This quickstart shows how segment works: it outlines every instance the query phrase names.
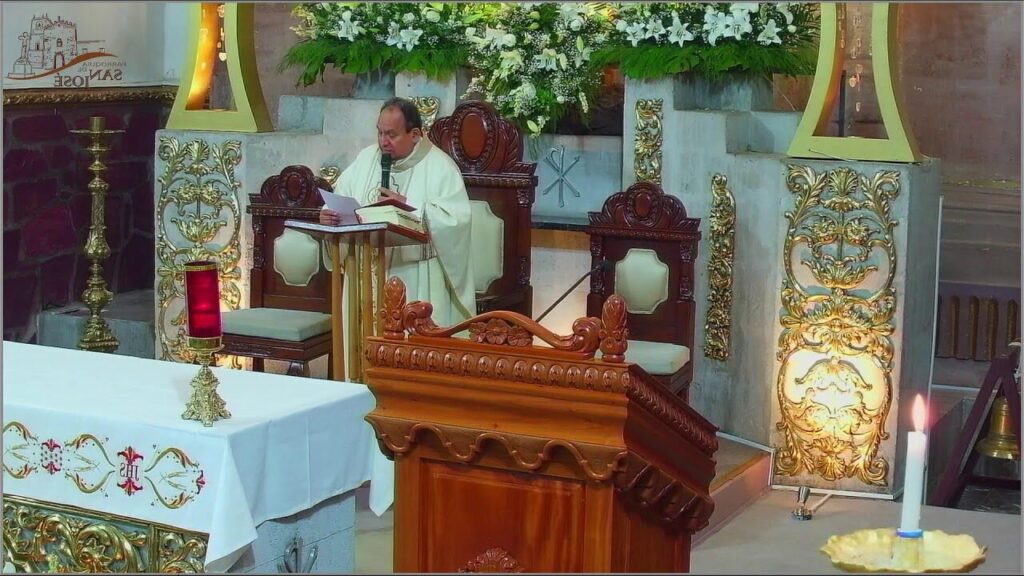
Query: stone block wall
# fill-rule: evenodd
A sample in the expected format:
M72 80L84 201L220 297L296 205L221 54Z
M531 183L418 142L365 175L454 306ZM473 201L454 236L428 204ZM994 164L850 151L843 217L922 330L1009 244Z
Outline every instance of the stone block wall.
M104 263L104 273L110 289L115 293L150 288L153 275L153 173L154 133L165 124L170 103L147 101L141 102L82 103L67 105L21 105L4 102L3 127L3 236L4 339L34 343L36 335L35 316L42 310L80 300L90 266L83 251L90 224L91 197L87 186L93 175L87 170L92 158L85 149L85 137L74 135L69 130L87 128L92 115L105 116L108 128L126 131L113 137L104 175L110 186L105 208L106 236L112 255Z

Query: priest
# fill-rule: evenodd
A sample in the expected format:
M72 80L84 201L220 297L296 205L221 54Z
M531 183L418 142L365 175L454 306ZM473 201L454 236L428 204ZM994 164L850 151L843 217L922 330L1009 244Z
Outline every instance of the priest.
M425 137L419 112L411 101L396 97L385 101L377 121L377 144L364 148L349 167L342 172L336 193L354 198L364 206L390 197L413 206L430 236L429 245L394 248L390 250L388 277L397 276L406 284L408 301L421 300L433 304L433 320L440 326L453 325L475 314L475 289L470 259L471 206L459 168L445 152L435 146ZM385 153L392 158L389 187L382 187L381 160ZM340 214L324 207L320 214L320 223L330 225L341 225Z

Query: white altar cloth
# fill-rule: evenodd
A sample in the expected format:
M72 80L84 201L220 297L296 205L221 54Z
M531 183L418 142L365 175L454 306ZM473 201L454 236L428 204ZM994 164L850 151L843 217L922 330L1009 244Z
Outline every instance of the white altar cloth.
M135 518L209 534L206 570L225 571L257 536L256 527L264 521L288 516L370 481L370 508L380 516L392 504L394 491L394 466L380 452L372 429L363 417L374 407L374 397L364 385L216 368L220 393L233 417L210 426L180 419L198 366L185 364L16 343L2 343L4 493Z

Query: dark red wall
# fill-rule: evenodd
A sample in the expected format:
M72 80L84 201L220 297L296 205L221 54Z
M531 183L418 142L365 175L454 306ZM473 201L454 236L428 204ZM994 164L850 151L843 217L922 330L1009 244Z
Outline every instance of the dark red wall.
M155 132L165 126L169 105L159 101L38 106L5 105L3 117L3 187L4 201L3 276L4 297L3 332L5 339L29 342L35 340L35 316L40 310L81 300L90 265L83 252L90 224L91 196L87 186L93 175L87 170L92 158L85 149L86 137L70 133L72 129L88 127L90 116L105 116L108 128L126 130L112 138L104 179L111 185L106 200L106 238L112 254L104 263L105 277L113 293L152 288L154 269L154 244L153 163Z

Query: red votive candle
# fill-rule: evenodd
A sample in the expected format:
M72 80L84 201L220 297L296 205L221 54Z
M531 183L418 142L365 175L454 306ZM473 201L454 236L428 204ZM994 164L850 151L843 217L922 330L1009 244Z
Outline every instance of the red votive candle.
M209 261L197 261L185 263L185 291L187 310L187 327L189 336L195 338L213 338L222 336L219 285L217 266L215 262Z

